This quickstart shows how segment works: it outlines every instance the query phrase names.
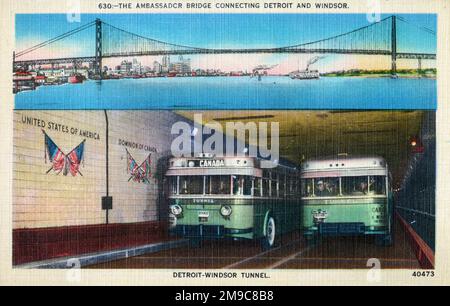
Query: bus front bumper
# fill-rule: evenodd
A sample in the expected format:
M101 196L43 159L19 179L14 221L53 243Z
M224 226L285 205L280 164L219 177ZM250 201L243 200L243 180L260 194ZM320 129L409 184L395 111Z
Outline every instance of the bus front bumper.
M305 236L311 235L318 234L322 236L347 236L370 235L377 235L389 233L387 229L383 227L368 227L363 223L322 223L316 226L306 229L304 233Z
M222 238L231 237L250 239L253 237L253 228L245 229L230 229L223 226L215 225L177 225L176 227L170 230L171 234L176 236L188 238L218 239Z

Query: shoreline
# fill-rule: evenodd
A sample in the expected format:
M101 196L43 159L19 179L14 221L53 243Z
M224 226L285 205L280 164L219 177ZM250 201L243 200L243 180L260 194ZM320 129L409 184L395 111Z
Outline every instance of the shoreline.
M338 78L342 77L353 78L391 78L391 75L385 74L381 75L376 74L372 75L368 74L369 75L323 75L320 77L327 78ZM397 74L398 79L399 78L410 79L434 79L434 81L437 77L436 75L428 76L415 75L401 74Z
M388 74L364 74L360 75L321 75L320 78L344 78L367 79L393 78ZM402 79L424 79L435 80L437 79L436 75L427 75L405 74L397 74L397 78ZM157 78L140 78L136 79L132 78L106 78L101 80L91 79L86 79L83 83L87 82L110 81L136 80L153 79L168 79L164 77L159 77ZM188 76L182 77L175 77L170 79L189 79L212 78L251 78L248 76L242 76L238 77L232 76L194 76L196 77ZM65 83L61 84L41 85L32 90L20 90L12 93L15 95L24 92L37 90L41 87L63 86L66 85L72 85L74 84ZM283 75L269 75L262 78L289 78L289 76Z

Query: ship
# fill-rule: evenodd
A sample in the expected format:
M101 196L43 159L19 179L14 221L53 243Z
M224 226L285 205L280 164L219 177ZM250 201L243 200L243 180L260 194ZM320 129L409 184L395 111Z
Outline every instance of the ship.
M324 57L319 56L315 56L317 57L314 57L308 61L307 66L305 70L299 70L289 73L289 77L292 79L302 79L300 80L309 79L318 79L320 78L320 74L318 70L309 70L310 66L318 61Z
M13 78L13 93L17 93L22 91L35 90L36 88L35 76L29 72L23 71L18 71L14 73Z
M78 84L83 82L84 81L84 77L80 74L73 74L68 78L68 82L71 84Z
M289 75L291 79L318 79L320 78L320 74L318 70L312 70L306 69L308 70L297 71L291 72Z

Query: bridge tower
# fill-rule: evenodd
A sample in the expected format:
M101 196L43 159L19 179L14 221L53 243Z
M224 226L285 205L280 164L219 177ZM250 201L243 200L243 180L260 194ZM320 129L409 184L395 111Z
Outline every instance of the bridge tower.
M96 19L95 24L96 31L95 32L95 60L94 64L95 76L101 79L102 79L102 22L100 19Z
M396 63L397 59L397 38L396 21L396 17L394 14L392 17L392 24L391 43L391 49L392 47L391 54L392 58L390 59L392 60L391 73L392 75L396 75L397 73L397 67Z

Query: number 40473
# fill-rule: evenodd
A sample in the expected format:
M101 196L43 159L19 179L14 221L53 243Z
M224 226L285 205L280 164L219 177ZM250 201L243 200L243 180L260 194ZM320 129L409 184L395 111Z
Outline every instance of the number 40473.
M416 271L412 273L412 276L415 277L434 277L435 275L434 271Z

